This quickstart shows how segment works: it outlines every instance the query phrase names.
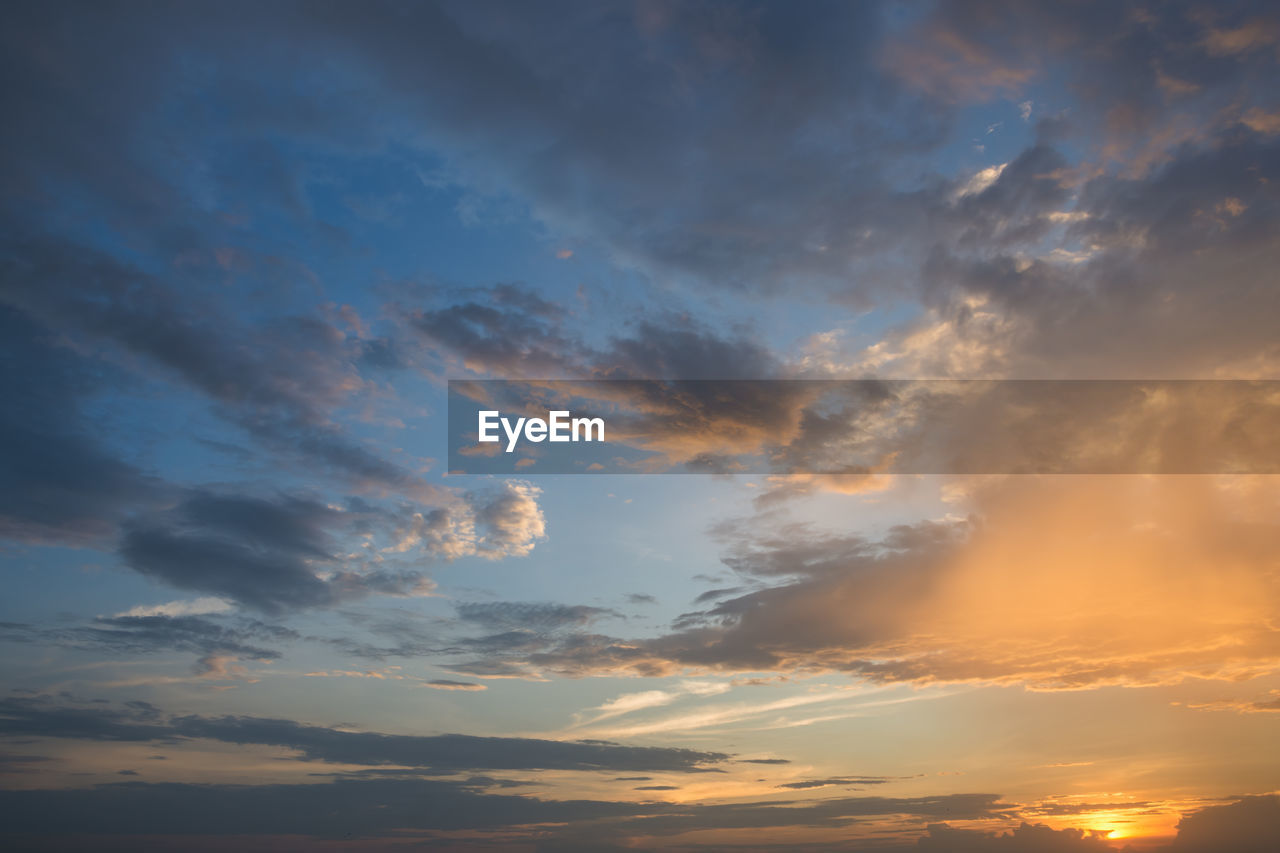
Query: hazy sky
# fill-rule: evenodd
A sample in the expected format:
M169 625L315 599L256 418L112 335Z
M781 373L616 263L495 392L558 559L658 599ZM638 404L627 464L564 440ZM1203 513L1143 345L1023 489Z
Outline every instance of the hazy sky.
M1280 848L1280 476L1248 473L1009 476L1001 470L902 475L887 464L855 476L736 474L545 475L533 455L516 476L448 476L448 379L1280 379L1280 16L1274 3L315 2L6 3L0 27L4 131L0 139L0 384L0 833L15 850L913 850L958 853L1137 851L1260 853ZM1136 471L1174 470L1212 434L1275 462L1275 385L1268 410L1151 393L1114 411L1061 406L1022 420L1019 435L1049 461L1125 457ZM776 391L695 399L678 419L653 398L622 400L660 425L645 446L682 465L729 451L825 460L851 418L779 383ZM862 408L858 424L892 445L908 427ZM955 453L990 453L995 439L944 428ZM1138 426L1160 440L1129 443Z

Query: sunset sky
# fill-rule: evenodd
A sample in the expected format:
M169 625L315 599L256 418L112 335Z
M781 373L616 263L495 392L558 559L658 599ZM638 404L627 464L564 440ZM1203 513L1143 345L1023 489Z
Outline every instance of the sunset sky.
M1276 3L929 2L7 2L1 12L0 218L0 845L15 850L897 851L932 853L1273 853L1280 848L1280 17ZM502 379L611 408L608 449L475 455L449 423L450 387L477 403L498 386ZM1035 383L835 384L866 380L1039 380Z

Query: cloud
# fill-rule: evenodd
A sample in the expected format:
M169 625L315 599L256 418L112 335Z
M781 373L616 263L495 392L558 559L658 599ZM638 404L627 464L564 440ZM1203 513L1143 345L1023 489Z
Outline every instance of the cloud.
M979 170L967 181L962 184L956 191L954 196L957 201L965 197L979 194L991 187L999 178L1008 164L1003 163Z
M279 494L268 497L189 488L177 505L126 521L118 553L130 568L174 587L212 594L269 614L334 605L371 595L418 596L431 594L435 584L418 569L400 564L423 557L445 561L469 555L493 559L527 555L545 535L545 521L537 500L540 489L523 481L510 481L492 493L468 495L443 507L423 511L414 504L385 509L354 498L341 507L310 496ZM344 551L353 536L363 540L354 551Z
M1257 853L1274 848L1280 841L1280 797L1271 795L1244 798L1233 803L1208 807L1184 816L1178 823L1178 834L1170 849L1179 853L1209 853L1216 850L1225 853Z
M536 499L541 492L538 487L526 482L508 481L494 497L476 507L475 512L477 522L487 533L478 543L477 550L480 555L495 558L511 556L527 556L537 542L545 537L545 519Z
M201 785L129 782L89 789L6 791L0 794L8 812L24 816L5 829L10 832L35 833L63 832L99 834L131 833L158 836L297 835L326 838L393 836L400 828L441 830L488 829L548 820L554 822L581 821L634 814L638 809L631 804L588 801L544 801L531 798L477 793L455 782L416 779L340 780L327 784L271 785Z
M848 787L853 786L876 785L884 784L892 780L887 777L858 777L836 777L821 779L805 780L781 784L776 787L787 789L802 790L834 786Z
M916 29L887 44L882 53L882 60L897 76L913 87L945 101L981 101L997 95L1012 96L1022 91L1035 75L1038 63L1023 51L1010 51L1008 42L993 44L988 40L975 38L972 29L953 26L947 11L926 17ZM976 10L980 17L991 22L999 14L993 6Z
M1018 238L1010 242L983 236L972 243L939 245L923 267L925 313L844 362L850 372L873 370L880 375L992 377L1265 377L1273 375L1279 353L1257 316L1275 310L1274 293L1255 287L1260 271L1274 262L1276 217L1267 187L1280 176L1280 149L1273 140L1233 124L1140 178L1101 174L1080 183L1070 222L1058 218L1060 240L1034 247L1020 245L1021 239L1042 240L1051 233L1030 220L1064 209L1049 190L1050 174L1070 181L1062 166L1038 170L1045 196L1014 214L1015 195L991 200L989 225ZM1217 297L1224 289L1239 296L1228 303Z
M934 853L1063 853L1102 853L1115 849L1097 834L1072 828L1058 830L1047 826L1024 823L1007 833L955 829L945 824L928 826L928 834L919 840L917 849Z
M409 318L410 326L443 353L456 356L466 368L477 372L544 377L576 373L581 344L569 337L563 326L564 310L526 289L510 285L501 285L474 295L477 300L458 303L442 308L417 312Z
M394 545L388 546L387 551L399 553L420 549L446 560L472 556L494 560L518 556L527 556L546 535L545 517L537 501L542 489L528 481L508 479L496 489L470 493L444 507L423 511L413 507L407 508L398 519Z
M225 656L270 660L280 657L280 652L250 644L254 641L290 641L299 636L293 630L248 619L239 619L224 623L197 616L121 616L97 619L90 626L58 632L64 637L81 645L118 651L140 653L175 651L194 652L206 658Z
M527 555L548 533L535 486L513 483L492 494L456 494L424 484L421 459L375 449L352 419L373 418L394 394L387 377L433 358L480 375L729 378L860 375L1046 377L1273 376L1280 361L1276 338L1277 105L1275 8L1249 2L1222 7L936 3L901 16L896 4L662 4L570 9L444 5L233 4L212 9L8 6L0 30L0 76L12 132L0 144L5 365L0 535L17 542L114 548L140 574L261 615L429 591L420 561ZM454 668L491 676L782 669L839 671L882 683L995 682L1054 689L1242 678L1277 668L1274 520L1256 513L1274 497L1269 486L1244 479L1206 484L1072 483L1055 496L1028 482L977 486L961 517L862 537L757 519L721 530L728 582L661 635L623 638L591 633L610 614L597 607L501 605L350 648L366 654L461 654ZM637 292L599 311L505 284L456 292L405 285L379 313L368 264L369 233L325 221L345 202L369 222L395 206L342 197L334 163L377 159L446 192L471 219L533 217L546 231L543 251L565 245L617 265ZM730 452L792 448L821 458L846 412L815 411L802 394L785 400L688 394L677 405L641 397L632 439L701 470L732 471ZM335 790L208 787L33 793L5 813L68 815L85 825L120 829L145 810L178 829L202 796L208 807L185 826L292 829L303 814L341 814ZM227 486L182 488L151 475L152 452L109 416L143 399L132 417L183 424L208 412L282 467L268 476L332 479L391 508ZM234 659L271 659L291 636L263 624L172 602L65 628L5 626L6 632L95 649L197 653L206 674L231 674ZM334 834L400 821L466 824L486 807L506 820L561 822L637 814L626 807L479 803L448 788L347 788L353 819ZM644 813L653 832L702 820L839 823L864 805L809 812L769 803L752 811ZM849 479L777 483L758 509L775 511L789 494L890 488L895 482L875 466ZM849 332L806 361L773 351L812 313ZM939 843L985 847L1091 843L1033 827L1004 838L939 833ZM973 101L985 102L978 129L1004 119L998 159L967 159ZM794 294L800 307L766 329L698 318L777 314L759 294ZM116 736L176 728L141 711L97 725ZM350 308L322 304L350 288L380 319L376 333ZM1252 826L1255 805L1202 818ZM216 730L263 738L268 725L238 722ZM1027 431L1051 450L1065 446L1038 420ZM324 738L282 726L274 737L315 744ZM642 690L599 713L657 700ZM1266 697L1227 701L1237 710L1265 710ZM946 804L986 818L981 801ZM879 803L915 814L940 805ZM458 628L484 635L435 640ZM729 448L710 446L733 425Z
M1245 797L1229 804L1210 806L1183 816L1178 824L1176 837L1167 844L1156 844L1147 848L1160 853L1258 853L1273 849L1280 838L1280 798L1273 796ZM1115 846L1105 841L1106 831L1091 832L1077 829L1053 829L1047 826L1024 823L1009 832L989 832L959 829L943 824L929 826L927 835L919 840L918 849L932 853L1088 853L1114 850Z
M298 751L305 760L372 766L386 765L425 768L441 773L472 769L700 772L729 758L721 753L662 747L633 747L599 741L581 742L448 734L420 736L362 732L306 724L288 720L241 716L167 716L147 703L128 703L121 709L93 703L70 705L37 697L0 700L0 733L9 736L68 738L131 741L208 739L230 744L278 746Z
M782 801L716 805L613 802L597 800L554 800L477 792L476 780L376 779L346 778L325 784L232 785L125 782L82 788L0 792L0 800L15 820L6 828L38 843L57 843L60 833L131 834L133 849L173 849L172 842L181 840L185 847L239 834L243 843L276 841L286 835L325 839L344 850L338 839L358 837L351 849L412 830L467 831L474 841L523 840L554 844L559 849L608 849L611 842L642 850L670 849L671 836L690 831L851 826L872 819L887 818L906 826L942 817L952 820L1000 818L1008 810L989 794L909 798L856 797L804 803ZM1115 849L1091 833L1024 823L1009 832L964 830L933 822L918 843L919 849L944 853L1080 853ZM1190 816L1182 822L1190 828L1171 845L1152 848L1161 852L1261 853L1272 840L1274 825L1267 825L1269 803L1247 800L1209 810L1227 832L1213 841L1218 846L1196 846ZM834 849L882 852L899 848L856 837ZM1238 835L1241 829L1259 833L1247 839ZM644 790L669 790L675 786L652 786ZM539 825L536 838L526 826ZM486 831L505 830L492 837Z
M1186 706L1194 710L1221 711L1229 710L1244 713L1263 713L1280 712L1280 690L1271 690L1267 696L1254 699L1231 699L1217 700L1205 703L1194 703Z
M172 729L163 723L160 710L148 702L136 700L127 702L121 707L110 707L94 702L51 702L39 697L11 697L0 701L0 732L7 736L65 738L104 741L140 742L165 739L172 734Z
M31 314L52 327L117 349L120 358L139 360L163 376L176 378L209 399L226 418L283 456L298 455L323 465L363 488L377 486L424 497L437 496L417 476L374 454L351 439L327 417L331 411L368 388L353 365L363 346L332 324L312 315L277 318L257 328L239 324L210 299L203 299L105 253L56 238L34 238L11 249L17 258L0 294L5 302Z
M96 366L69 347L56 345L56 336L22 311L0 304L0 346L5 362L12 367L0 375L0 393L7 402L0 414L0 440L6 448L0 474L0 536L17 541L79 545L103 545L109 542L115 526L132 507L144 506L162 497L163 483L118 456L91 427L81 410L81 398L93 385Z
M53 761L52 757L37 755L0 752L0 776L23 774L35 772L33 765L38 765Z
M718 705L695 710L681 712L667 717L635 722L623 722L590 729L591 734L602 737L620 737L627 738L669 732L682 732L728 726L785 710L821 703L852 699L847 691L825 691L765 702ZM588 720L588 724L593 725L618 714L606 714L601 717Z
M148 617L157 616L170 617L227 613L233 609L233 605L227 600L214 597L202 597L197 599L173 601L158 605L139 605L116 615L117 618L126 617Z
M926 817L948 812L962 818L990 816L995 798L985 794L906 799L850 798L809 805L775 802L711 806L676 807L662 803L637 803L590 800L552 800L476 792L468 782L412 779L341 779L327 784L230 785L126 782L83 789L0 791L0 801L16 819L5 829L22 833L142 834L142 850L166 843L166 836L298 836L333 839L360 837L365 841L402 835L404 830L488 830L546 824L536 838L565 846L588 843L597 850L611 838L620 843L633 831L659 836L697 829L785 826L842 826L867 817L897 815ZM639 849L661 849L661 845L644 845Z
M1015 199L1001 198L981 227L944 213L952 188L928 179L929 160L947 140L956 100L1023 97L1036 76L1053 74L1073 87L1071 120L1043 124L1044 136L1070 137L1071 146L1107 146L1105 156L1139 165L1177 157L1179 144L1230 125L1231 116L1215 105L1257 99L1254 69L1274 67L1272 56L1252 53L1249 66L1227 66L1188 40L1189 31L1266 33L1275 16L1258 4L1233 8L1211 27L1189 23L1180 9L1149 10L1141 17L1109 4L1043 9L1004 3L942 4L901 27L875 5L746 10L716 6L669 10L662 28L637 32L626 14L600 14L593 19L594 41L566 53L543 22L524 10L509 9L503 26L485 14L418 12L426 26L474 48L444 55L408 44L371 14L346 29L351 58L381 76L392 89L405 78L432 80L409 95L414 107L438 119L437 144L454 155L456 179L478 192L515 191L559 234L587 236L648 273L693 279L701 285L766 290L798 284L855 299L874 297L880 282L901 281L899 266L879 259L899 245L949 244L980 232L999 241L1037 241L1039 233L1017 228L1026 210ZM447 79L483 80L492 100L460 110ZM586 85L581 71L607 65L630 108ZM1161 81L1172 78L1203 89L1204 101L1166 107ZM557 344L527 350L534 366L562 367ZM499 59L484 47L508 42L518 30L522 40ZM540 61L555 42L559 65L551 74ZM552 153L527 141L548 138L560 141ZM902 177L895 181L884 178L888 161ZM839 142L853 136L862 142L852 148ZM1193 129L1180 133L1190 110ZM705 100L719 107L708 116Z
M58 833L130 833L148 837L213 835L398 836L404 828L481 830L542 823L558 842L571 842L588 832L597 845L603 839L629 837L639 849L665 849L662 838L696 830L851 826L876 818L893 818L897 827L930 823L920 848L949 853L1108 849L1089 833L1024 824L1007 833L957 829L937 821L1008 819L1018 812L989 793L909 797L863 797L681 805L517 797L476 792L477 788L508 787L503 781L474 776L452 780L422 778L424 773L446 775L484 769L601 771L626 774L624 781L644 781L634 771L688 772L708 769L729 756L661 747L629 747L597 742L566 742L450 735L414 736L359 732L263 718L170 716L142 701L121 706L38 698L12 698L0 702L0 732L8 736L178 745L193 738L296 749L303 760L363 765L382 778L358 773L320 784L190 785L171 783L116 783L77 789L8 790L1 793L6 813L19 816L5 831L35 833L51 839ZM1277 798L1268 796L1247 798L1183 816L1176 839L1160 853L1259 853L1275 843ZM812 783L874 784L882 777L841 777ZM678 786L664 784L643 790L675 790ZM853 842L849 849L877 849Z
M472 373L542 380L558 378L603 379L711 379L760 378L775 375L780 365L774 353L744 332L722 334L690 315L663 314L641 317L629 334L612 334L604 346L589 344L561 308L546 302L529 288L503 285L465 294L470 299L436 309L409 314L406 321L430 343L441 357L455 360Z
M818 532L803 524L785 524L769 532L755 520L719 529L728 547L723 561L739 575L764 586L683 617L670 634L629 640L584 634L540 650L495 651L494 658L531 670L576 674L611 672L664 675L685 671L844 671L857 678L884 683L1010 683L1041 689L1083 689L1107 685L1171 684L1191 677L1235 680L1273 672L1280 666L1277 638L1267 616L1280 600L1280 590L1264 567L1280 531L1263 511L1275 486L1266 478L1079 478L998 478L975 490L971 518L896 527L882 539Z
M395 16L376 4L358 16L333 9L275 9L202 16L200 43L190 45L215 71L201 81L225 108L216 126L193 121L184 142L195 152L221 147L264 167L225 174L212 190L231 195L253 188L256 202L310 223L299 170L269 144L243 151L245 131L342 152L375 150L389 140L411 140L416 153L448 160L444 183L476 198L513 197L560 238L582 237L627 266L698 285L767 291L799 286L862 306L917 286L929 309L957 308L924 248L937 247L937 267L962 254L1048 254L1033 198L996 192L978 215L951 202L970 175L934 175L934 164L962 119L952 101L1001 95L1028 115L1027 83L1052 77L1070 116L1042 119L1024 155L1043 166L1023 178L1046 192L1116 162L1138 170L1195 157L1235 137L1239 118L1275 106L1252 83L1274 68L1273 52L1252 49L1275 34L1275 13L1263 4L1243 3L1204 19L1170 6L1137 14L1104 2L1045 9L1005 3L940 4L902 24L889 8L869 4L739 9L713 4L666 10L660 26L640 26L629 8L565 16L593 33L566 49L561 30L515 4L496 14L427 5ZM7 56L11 79L40 79L40 85L16 96L15 113L33 133L8 142L8 180L32 199L39 176L75 174L125 231L213 257L219 251L193 235L243 236L183 200L210 190L138 141L139 131L177 85L166 35L191 32L187 13L176 8L134 27L127 19L94 20L114 41L88 49L66 21L29 11L22 32L40 32L44 57L17 43ZM472 293L466 302L405 311L417 333L482 370L513 375L572 375L586 358L557 306L512 300L504 285ZM249 330L249 360L264 387L295 385L311 401L249 423L279 449L300 432L314 457L381 483L397 479L343 435L315 431L312 418L359 376L339 347L302 333L320 357L310 365L275 363L267 334ZM320 104L289 84L319 54L337 79L375 83L379 98L342 97L337 85ZM1046 287L1044 271L1031 271L1023 297L1038 302L1087 297L1099 281L1102 301L1125 303L1119 276L1070 278L1084 287ZM50 55L90 84L78 89L30 72ZM222 388L197 377L219 361L159 358L204 389ZM1167 104L1162 79L1200 88L1192 103ZM1264 315L1266 294L1251 292L1241 320ZM110 128L91 122L96 102L113 106ZM272 47L288 31L298 52L286 58ZM1098 180L1123 191L1132 179L1108 174ZM925 267L892 256L906 245ZM609 67L610 87L593 85L600 67ZM1144 219L1158 224L1165 206L1151 205ZM199 326L188 323L194 349L204 345ZM239 70L259 64L252 87ZM370 114L405 116L396 122L369 121ZM247 372L226 388L244 394ZM1241 172L1264 164L1237 157ZM127 53L129 64L103 61Z
M424 578L418 573L388 574L380 571L356 572L339 566L331 530L352 524L351 514L307 498L285 496L269 499L194 491L173 509L127 523L120 549L121 558L134 570L172 586L222 596L269 614L307 607L326 606L371 593L410 595L423 589Z
M1280 27L1276 20L1259 17L1248 21L1237 27L1211 27L1204 38L1204 46L1212 55L1236 55L1246 53L1280 42Z
M426 686L435 689L458 691L483 691L487 689L486 685L469 682L464 682L442 679L437 679L426 682Z
M197 671L205 676L231 674L226 665L237 659L268 661L281 658L281 651L263 645L289 642L299 638L297 632L285 627L242 617L220 617L215 613L196 615L136 615L122 614L111 617L98 617L87 624L76 627L44 627L15 623L5 623L5 639L9 641L51 645L108 652L112 654L164 654L176 652L190 653L198 656Z
M599 618L618 614L614 611L601 608L582 605L566 605L549 603L506 602L468 603L456 604L457 614L462 620L480 625L489 629L513 629L540 632L552 631L572 627L582 627Z
M625 694L609 700L579 716L585 718L579 720L578 725L593 725L603 720L667 705L689 695L714 695L726 692L731 689L730 685L721 683L705 683L687 682L680 689L672 691L662 690L651 690Z

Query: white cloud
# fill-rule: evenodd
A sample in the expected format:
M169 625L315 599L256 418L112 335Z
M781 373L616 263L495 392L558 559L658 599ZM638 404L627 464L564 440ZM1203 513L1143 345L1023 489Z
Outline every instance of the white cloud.
M953 196L953 201L958 200L967 196L981 193L991 186L1000 176L1009 164L1003 163L980 170L958 189Z
M653 708L665 706L687 696L705 697L719 695L727 692L732 689L731 683L701 680L684 680L676 690L651 690L621 695L587 711L597 712L585 720L579 719L577 725L593 724L603 720Z
M498 494L484 497L474 496L463 502L426 513L415 513L398 532L396 544L383 549L384 552L405 553L419 548L447 560L470 556L498 559L511 556L527 556L546 535L545 517L537 501L541 489L526 481L508 481Z
M114 618L133 618L158 616L173 617L225 613L233 610L233 603L224 599L212 596L188 600L178 600L158 605L139 605L117 614Z

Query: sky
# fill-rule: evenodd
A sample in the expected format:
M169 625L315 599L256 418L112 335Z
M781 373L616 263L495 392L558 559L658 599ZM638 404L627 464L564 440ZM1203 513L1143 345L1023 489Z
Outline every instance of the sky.
M1280 849L1280 277L1280 15L1274 3L749 2L59 2L8 2L0 13L0 349L0 837L10 850L917 851L924 853L1260 853ZM561 469L535 446L505 469L461 469L449 388L484 403L483 379L610 408L608 470L575 444Z

